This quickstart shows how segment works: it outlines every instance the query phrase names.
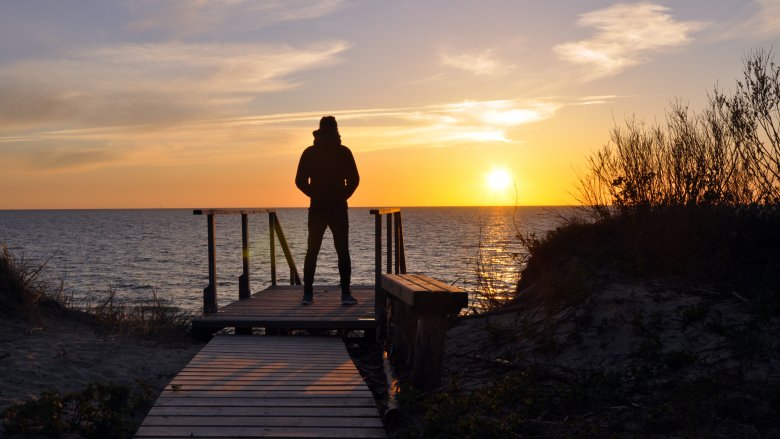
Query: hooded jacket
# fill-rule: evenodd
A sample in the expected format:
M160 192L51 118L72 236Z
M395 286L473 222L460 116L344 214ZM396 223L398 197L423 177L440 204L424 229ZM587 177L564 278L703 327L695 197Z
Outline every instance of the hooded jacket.
M338 132L318 130L313 132L314 138L314 144L306 148L300 158L295 179L296 186L310 198L310 209L347 209L347 199L352 196L359 184L359 175L354 158L349 148L341 144L341 140Z

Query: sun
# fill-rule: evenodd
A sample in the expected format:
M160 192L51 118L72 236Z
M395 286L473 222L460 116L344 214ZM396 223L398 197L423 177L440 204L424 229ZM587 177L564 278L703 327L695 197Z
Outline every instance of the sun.
M504 191L512 185L513 181L512 177L508 170L501 168L497 168L489 172L486 176L486 183L489 188L495 191Z

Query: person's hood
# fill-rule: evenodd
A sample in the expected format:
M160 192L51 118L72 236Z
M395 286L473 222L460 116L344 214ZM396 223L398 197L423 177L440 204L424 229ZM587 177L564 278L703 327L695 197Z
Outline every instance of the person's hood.
M340 136L338 132L331 131L315 130L313 133L315 146L321 145L330 146L337 146L341 144L341 140Z

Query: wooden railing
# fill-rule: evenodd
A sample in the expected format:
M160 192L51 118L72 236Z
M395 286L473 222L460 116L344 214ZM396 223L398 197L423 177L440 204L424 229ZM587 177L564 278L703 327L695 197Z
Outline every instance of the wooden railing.
M383 250L382 237L382 216L386 216L386 239L387 243L386 260L386 273L391 274L394 268L395 274L406 274L406 265L401 212L401 208L380 208L370 210L370 214L375 215L375 316L377 324L377 338L383 340L386 335L387 304L386 295L381 286Z
M301 285L301 280L275 210L271 209L198 209L193 211L193 215L207 215L208 243L208 262L209 284L204 290L204 315L218 312L217 297L216 251L215 234L215 215L241 215L242 237L242 257L243 271L239 278L239 299L249 299L251 295L249 276L249 244L248 215L268 213L269 219L269 240L270 246L271 280L272 285L277 285L276 272L275 236L277 236L290 270L290 285Z

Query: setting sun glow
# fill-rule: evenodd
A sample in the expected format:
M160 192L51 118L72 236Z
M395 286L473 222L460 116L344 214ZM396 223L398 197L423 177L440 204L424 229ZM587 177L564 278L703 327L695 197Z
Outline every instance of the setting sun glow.
M501 168L499 169L495 169L487 174L486 179L487 186L491 189L495 191L502 191L506 189L512 185L513 181L512 177L506 169Z

